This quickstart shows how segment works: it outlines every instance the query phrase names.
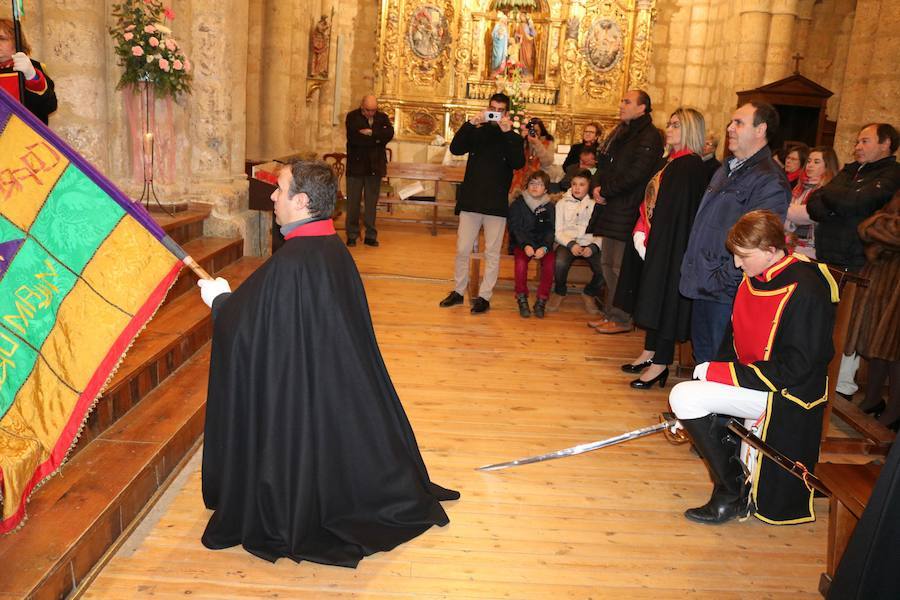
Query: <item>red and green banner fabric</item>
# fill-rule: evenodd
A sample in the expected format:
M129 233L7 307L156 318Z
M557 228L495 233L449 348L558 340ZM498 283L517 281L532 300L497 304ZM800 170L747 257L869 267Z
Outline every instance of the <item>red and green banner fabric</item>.
M154 314L180 271L181 261L161 243L166 235L140 205L136 205L10 96L0 90L0 509L0 533L12 531L24 521L26 502L31 492L59 469L75 442L92 406L115 371L125 351Z

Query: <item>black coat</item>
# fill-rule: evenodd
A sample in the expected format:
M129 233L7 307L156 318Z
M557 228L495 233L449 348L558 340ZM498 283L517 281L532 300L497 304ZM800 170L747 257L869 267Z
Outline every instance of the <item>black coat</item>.
M387 162L385 146L394 136L394 129L388 116L384 113L377 110L373 118L373 125L369 125L368 119L363 115L361 109L357 109L348 113L345 120L347 143L347 166L346 175L355 177L370 176L384 177L386 173L386 166ZM360 130L372 128L372 135L359 134Z
M860 164L856 162L847 164L828 184L810 193L806 207L811 218L817 222L815 233L817 259L832 265L857 269L865 265L866 261L862 242L856 230L861 222L885 206L900 186L900 166L893 155L872 163Z
M26 88L24 104L33 114L45 124L48 124L49 115L57 110L57 98L55 92L55 85L53 81L46 73L42 64L38 61L31 59L32 64L36 70L43 74L48 88L41 94L31 91ZM14 72L11 66L0 69L0 73L9 73Z
M514 170L525 166L524 141L521 136L513 131L503 132L498 125L491 123L475 126L466 121L457 131L450 145L451 154L459 156L469 153L464 179L458 189L456 210L457 214L462 211L505 217L507 216L509 203L508 196Z
M249 552L272 562L280 557L352 567L369 554L390 549L449 519L439 502L459 495L431 483L412 429L386 369L374 333L363 285L352 258L338 235L291 238L232 294L215 300L202 473L202 494L207 507L214 510L201 540L212 550L241 545Z
M555 205L550 200L538 206L533 213L523 198L520 194L509 208L508 219L507 223L509 232L509 244L510 248L518 247L524 250L525 246L531 245L535 250L544 246L548 251L552 249L555 232Z
M707 171L707 181L710 181L717 170L721 168L722 164L715 156L713 156L703 162L704 167Z
M689 338L691 301L678 292L682 259L686 248L696 213L708 182L706 165L698 155L691 154L677 158L670 163L662 175L652 218L645 259L643 262L632 247L627 255L631 260L624 259L616 296L616 304L633 315L635 322L643 328L658 330L660 338L679 341ZM634 300L630 306L625 298L619 298L627 293L628 282L638 281Z
M599 156L597 169L591 181L590 192L599 185L607 203L602 211L597 212L598 217L589 223L588 232L622 241L630 240L647 184L658 169L663 150L662 140L649 115L644 115L626 124L620 124L614 132L608 150Z

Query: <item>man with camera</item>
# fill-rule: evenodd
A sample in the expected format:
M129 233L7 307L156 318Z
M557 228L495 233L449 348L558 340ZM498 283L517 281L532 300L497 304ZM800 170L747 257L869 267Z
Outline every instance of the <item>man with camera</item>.
M462 304L467 286L469 257L480 231L484 229L485 245L485 269L477 298L471 300L471 314L480 314L489 310L492 292L498 276L501 249L508 207L508 194L514 170L524 166L525 160L522 137L512 130L512 122L508 115L510 100L506 94L498 93L491 96L487 111L476 114L460 127L450 145L450 153L459 156L469 153L464 179L458 189L456 211L459 216L454 278L456 287L440 303L441 308Z

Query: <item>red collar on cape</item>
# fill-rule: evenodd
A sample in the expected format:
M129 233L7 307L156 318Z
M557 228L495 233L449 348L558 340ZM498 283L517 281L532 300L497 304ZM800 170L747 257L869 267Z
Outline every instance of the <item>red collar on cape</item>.
M336 233L332 219L325 219L314 221L297 227L285 236L286 240L298 237L302 237L323 236L332 235Z
M676 159L693 153L689 148L683 148L682 150L676 151L671 153L668 157L668 163Z

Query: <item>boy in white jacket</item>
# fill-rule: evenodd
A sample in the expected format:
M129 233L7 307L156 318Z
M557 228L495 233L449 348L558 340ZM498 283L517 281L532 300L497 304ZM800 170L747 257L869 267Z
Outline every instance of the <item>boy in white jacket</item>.
M592 235L586 231L592 215L597 205L588 194L590 182L590 172L585 170L572 176L570 190L556 203L555 226L555 240L558 245L556 251L554 292L547 305L547 311L558 310L567 292L567 276L572 263L577 258L582 258L587 261L593 273L592 281L585 287L585 291L582 295L586 311L593 315L597 311L593 298L588 292L594 291L603 284L600 255L601 237Z

